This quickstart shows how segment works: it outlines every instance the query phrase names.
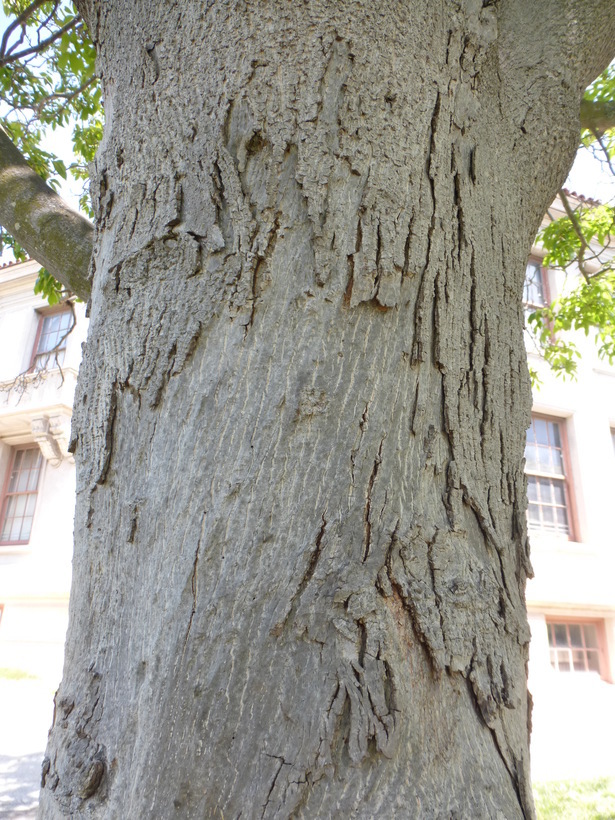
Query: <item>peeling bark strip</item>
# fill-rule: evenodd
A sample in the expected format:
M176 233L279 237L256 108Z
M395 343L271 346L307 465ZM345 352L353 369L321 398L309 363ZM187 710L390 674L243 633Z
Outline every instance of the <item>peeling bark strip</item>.
M606 64L615 23L598 0L570 1L570 17L557 2L385 0L167 2L80 0L98 45L109 122L95 169L97 230L90 333L75 407L73 444L79 469L74 581L65 675L57 702L75 705L51 730L42 798L42 817L134 818L532 817L525 668L529 637L522 594L530 566L525 529L525 484L521 463L529 403L520 300L528 245L575 152L579 98L588 73Z

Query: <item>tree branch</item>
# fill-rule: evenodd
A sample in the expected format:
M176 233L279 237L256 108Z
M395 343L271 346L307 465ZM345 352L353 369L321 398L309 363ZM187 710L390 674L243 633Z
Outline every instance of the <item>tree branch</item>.
M594 101L583 99L581 102L580 112L581 128L602 134L606 131L615 127L615 100L608 100Z
M32 46L17 53L10 53L0 58L0 65L7 65L25 57L43 52L50 44L54 42L80 23L80 19L75 16L72 20L56 31L45 40L39 42L36 46Z
M583 233L582 228L576 215L571 207L567 196L563 190L559 190L559 195L566 213L571 222L574 231L580 241L580 245L577 257L577 263L580 271L587 282L589 282L592 274L586 269L584 256L586 250L591 250Z
M36 111L37 116L40 117L42 110L54 100L59 100L61 99L65 101L65 105L58 110L62 112L66 109L67 105L87 89L91 85L95 82L97 76L93 74L89 79L85 80L82 85L77 88L70 91L53 93L41 99L32 109Z
M0 128L0 224L12 233L29 254L48 270L56 279L81 298L88 299L91 288L88 271L93 242L93 226L89 221L72 209L31 169L4 130Z
M9 38L11 34L16 28L26 25L28 20L33 13L44 4L45 0L34 0L18 17L8 25L4 33L0 47L0 55L5 56Z
M592 133L595 139L603 153L607 164L611 173L615 176L615 172L608 149L603 140L603 136L596 131L592 129Z

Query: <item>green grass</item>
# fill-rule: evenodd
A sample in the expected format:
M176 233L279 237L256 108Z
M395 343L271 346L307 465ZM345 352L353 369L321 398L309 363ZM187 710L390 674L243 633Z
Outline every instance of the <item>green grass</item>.
M569 780L538 783L534 784L534 795L538 820L615 820L615 778L605 777L586 781L579 781Z
M35 680L37 677L23 670L15 668L0 667L0 679L13 680L23 680L30 679Z

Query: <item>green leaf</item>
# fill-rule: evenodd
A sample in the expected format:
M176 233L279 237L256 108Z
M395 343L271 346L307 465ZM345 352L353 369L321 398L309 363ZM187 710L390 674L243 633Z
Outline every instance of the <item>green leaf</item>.
M53 306L61 300L64 294L64 288L45 268L41 268L34 286L34 293L42 295L47 300L49 305Z

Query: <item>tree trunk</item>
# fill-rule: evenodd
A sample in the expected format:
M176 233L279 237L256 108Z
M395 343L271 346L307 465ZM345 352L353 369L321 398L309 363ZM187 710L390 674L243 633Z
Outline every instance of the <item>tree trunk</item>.
M407 1L115 2L81 2L97 43L108 124L95 169L97 225L90 335L80 376L73 432L78 474L74 578L66 662L44 769L41 816L129 818L528 817L533 814L529 775L526 665L529 636L523 599L528 567L522 456L530 403L522 330L521 291L529 244L573 157L583 77L561 58L573 44L569 16L553 12L549 31L537 30L529 3Z

